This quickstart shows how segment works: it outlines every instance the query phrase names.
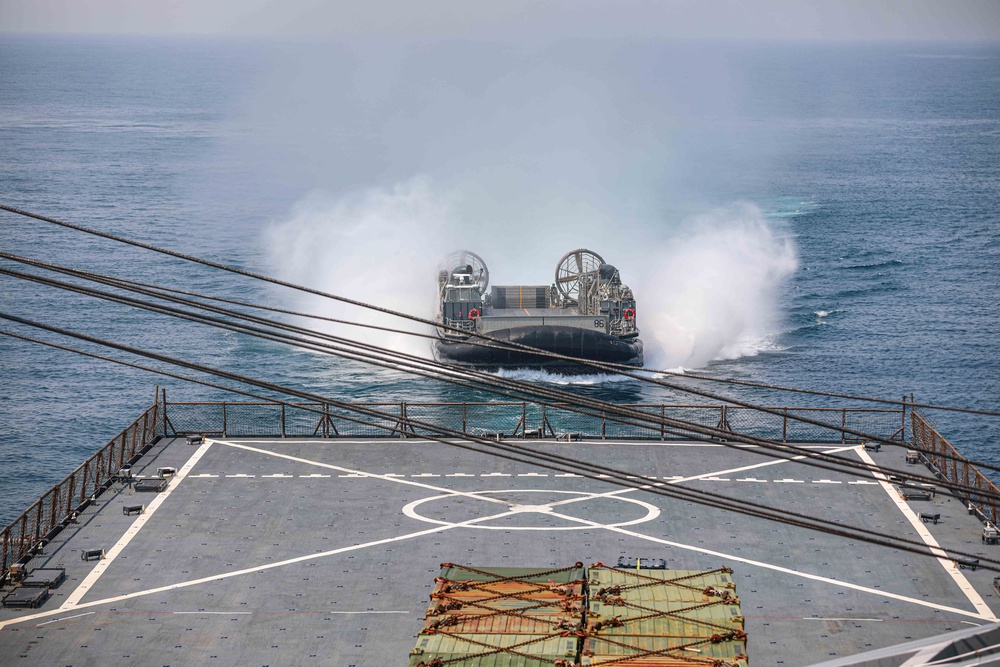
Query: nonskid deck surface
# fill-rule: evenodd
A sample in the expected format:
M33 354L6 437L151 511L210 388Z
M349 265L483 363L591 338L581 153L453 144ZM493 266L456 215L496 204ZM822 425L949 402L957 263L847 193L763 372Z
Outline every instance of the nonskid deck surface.
M765 521L422 440L212 440L194 446L180 439L160 441L134 471L150 477L164 465L178 469L166 491L156 494L114 487L31 562L29 568L66 567L67 577L40 609L0 609L0 653L4 665L91 665L153 660L157 665L328 665L377 667L407 664L441 562L517 567L553 567L602 561L613 565L621 556L665 559L668 569L732 568L746 621L750 665L803 665L988 622L1000 607L989 570L956 569L953 563ZM980 544L980 525L960 501L939 492L932 500L903 502L888 484L871 477L860 479L717 444L518 441L542 450L803 513L993 556L1000 548ZM904 468L902 449L868 453L853 445L812 445L808 449L838 451ZM81 561L81 550L106 549L104 561ZM940 524L922 524L915 515L920 511L941 513ZM126 516L122 507L145 503L145 513Z

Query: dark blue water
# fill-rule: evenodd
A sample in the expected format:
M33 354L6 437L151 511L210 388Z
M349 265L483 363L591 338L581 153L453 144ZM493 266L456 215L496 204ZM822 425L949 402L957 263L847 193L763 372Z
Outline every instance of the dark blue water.
M523 256L525 272L544 256L544 269L525 280L545 282L557 256L580 245L612 250L627 281L631 259L656 264L649 246L676 247L700 215L723 220L714 242L725 247L736 218L750 216L794 250L793 266L782 265L773 244L729 247L722 285L762 282L751 304L775 311L767 327L721 335L727 350L700 364L714 374L801 387L896 398L913 391L918 399L994 410L1000 403L1000 47L959 45L842 46L695 44L671 45L575 42L551 45L300 43L0 37L0 202L251 269L291 276L334 291L376 299L387 274L382 301L406 306L400 287L420 277L390 275L422 250L410 238L447 212L471 227L469 239L497 238L493 262ZM136 416L152 399L157 377L0 337L0 524L5 523ZM355 399L474 400L482 395L138 312L2 277L0 310L311 390ZM99 271L294 306L298 300L255 283L4 214L0 227L3 250ZM1000 420L939 413L935 421L969 456L1000 463ZM670 391L636 382L593 379L569 387L612 401L684 401ZM320 233L311 244L308 219L318 195L330 225L357 225L357 236ZM273 229L297 236L310 251L300 267L277 256ZM730 389L736 396L780 404L825 404L821 399ZM657 305L675 284L646 279L638 302ZM169 381L171 399L218 398L210 390ZM322 273L326 266L371 267L357 282ZM694 330L697 345L720 328L713 324ZM732 326L738 315L721 306L720 323ZM27 327L2 323L2 329L33 335Z

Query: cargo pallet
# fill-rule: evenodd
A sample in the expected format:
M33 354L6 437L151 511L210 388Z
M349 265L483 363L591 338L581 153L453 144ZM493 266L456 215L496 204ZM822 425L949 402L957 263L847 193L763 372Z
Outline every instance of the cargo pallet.
M642 568L643 559L633 559L637 567L611 567L598 562L586 569L581 562L559 569L489 568L444 563L435 583L423 628L410 655L409 667L596 667L613 664L619 667L658 667L708 665L715 667L747 667L746 634L731 570L725 567L710 571L689 571Z

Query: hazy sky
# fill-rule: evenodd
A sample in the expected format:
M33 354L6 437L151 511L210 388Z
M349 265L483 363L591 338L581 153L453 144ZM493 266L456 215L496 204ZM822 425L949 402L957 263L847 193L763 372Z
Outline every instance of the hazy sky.
M1000 40L1000 0L364 0L0 0L0 32L117 33L150 34L154 33L320 35L375 35L424 38L517 39L558 39L574 37L736 39L917 40Z

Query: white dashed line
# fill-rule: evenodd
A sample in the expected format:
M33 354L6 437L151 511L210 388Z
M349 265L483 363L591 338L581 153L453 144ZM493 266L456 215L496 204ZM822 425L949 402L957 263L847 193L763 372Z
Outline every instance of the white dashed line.
M856 481L849 481L848 484L853 485L877 485L877 482L862 480L858 480Z
M394 473L376 474L365 474L355 473L338 475L339 478L363 479L368 478L425 478L452 477L523 477L546 478L551 475L544 473L519 473L515 475L510 473L492 472L479 474L467 473L453 473L449 474L421 473L407 475ZM752 477L734 479L717 476L687 478L679 476L662 477L662 479L672 481L693 481L728 482L732 481L758 483L807 483L803 480L787 478L771 480L760 479ZM273 479L295 479L296 475L285 473L261 474L260 478ZM810 481L815 484L843 484L843 481L824 479ZM306 475L298 475L299 478L330 478L331 475L313 473ZM189 478L219 478L218 474L203 473L196 475L190 475ZM228 474L226 478L256 478L251 474ZM877 482L860 480L847 482L848 484L863 485L873 485ZM571 473L559 473L551 476L556 477L579 477L582 475ZM627 475L626 479L640 479L635 475ZM608 474L600 474L597 478L610 478ZM925 484L921 486L933 487Z
M55 613L59 613L72 609L78 605L86 593L91 590L102 575L108 569L118 556L152 517L158 509L171 495L177 487L213 444L213 440L207 439L175 473L168 482L168 487L150 501L143 512L135 519L125 533L106 553L105 557L88 573L77 587L66 599ZM0 622L0 629L5 624Z
M77 618L84 616L95 614L97 612L87 612L75 615L56 619L37 624L36 627L39 627L53 623L69 620Z

